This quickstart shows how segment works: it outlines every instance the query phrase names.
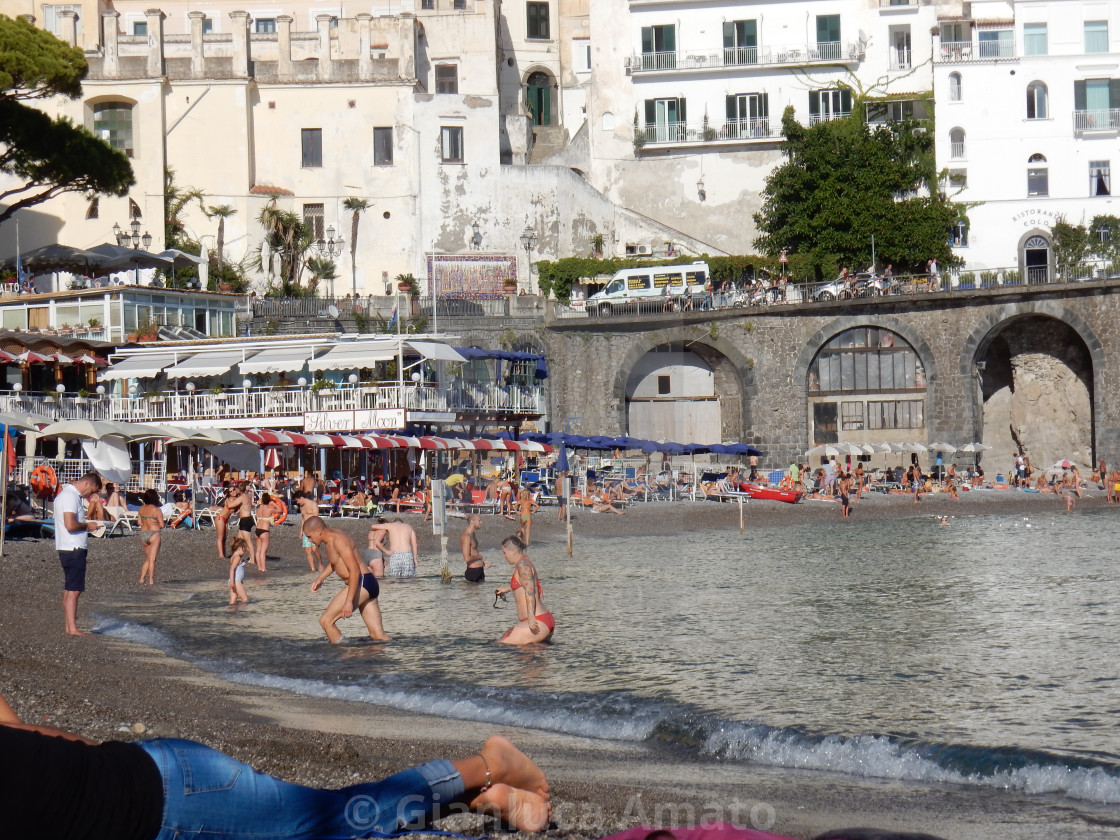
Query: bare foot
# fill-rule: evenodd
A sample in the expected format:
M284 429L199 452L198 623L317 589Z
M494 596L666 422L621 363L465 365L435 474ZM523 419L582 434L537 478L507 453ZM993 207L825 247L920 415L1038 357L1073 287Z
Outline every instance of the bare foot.
M491 772L491 779L496 783L501 783L521 790L542 795L548 795L549 787L545 774L533 761L504 736L494 735L487 739L480 752Z
M495 815L511 826L519 830L531 832L538 832L547 828L550 822L551 805L546 796L525 790L516 789L504 784L495 784L473 800L470 804L472 810L488 815Z
M88 634L86 634L76 629L72 630L67 630L66 633L67 635L76 636L84 636Z

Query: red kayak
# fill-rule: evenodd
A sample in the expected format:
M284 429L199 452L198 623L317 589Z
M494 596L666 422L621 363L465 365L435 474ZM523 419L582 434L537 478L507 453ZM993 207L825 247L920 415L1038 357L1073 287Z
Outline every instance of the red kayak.
M794 504L801 500L804 494L800 491L773 488L751 483L740 483L740 489L752 499L779 501Z

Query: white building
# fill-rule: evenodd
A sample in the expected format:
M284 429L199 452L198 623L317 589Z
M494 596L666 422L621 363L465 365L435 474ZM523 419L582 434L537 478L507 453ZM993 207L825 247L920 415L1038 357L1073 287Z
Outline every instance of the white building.
M949 171L947 190L958 200L978 203L968 211L968 226L955 233L955 252L965 260L967 269L1008 269L1037 281L1054 275L1050 228L1060 217L1072 224L1087 224L1097 215L1120 215L1120 207L1113 200L1112 163L1120 163L1120 7L1116 2L1019 2L967 2L956 14L939 18L934 53L938 166Z
M508 266L513 259L522 290L534 287L529 262L586 252L595 232L618 231L627 239L674 240L697 252L705 246L667 225L611 204L566 165L525 166L537 135L543 145L563 146L569 134L559 80L577 78L561 45L561 31L585 30L586 12L562 20L557 0L506 5L496 0L400 0L367 3L368 13L305 0L224 0L202 8L187 0L166 0L158 9L148 0L88 0L66 4L13 0L4 10L27 15L84 51L91 67L80 102L47 102L44 107L85 125L131 156L137 183L126 198L64 196L18 213L22 249L55 242L88 248L112 240L112 228L139 217L155 251L163 249L163 172L173 168L178 187L199 189L204 197L184 210L188 232L210 250L216 247L218 220L202 210L227 205L236 212L224 219L225 260L249 260L259 249L263 231L256 218L270 198L306 219L320 239L337 241L335 292L383 293L399 272L425 278L429 254L452 255ZM359 215L356 258L351 260L352 214L342 205L347 197L365 198L371 206ZM15 225L0 227L0 254L15 254ZM534 234L528 250L521 243L527 226Z

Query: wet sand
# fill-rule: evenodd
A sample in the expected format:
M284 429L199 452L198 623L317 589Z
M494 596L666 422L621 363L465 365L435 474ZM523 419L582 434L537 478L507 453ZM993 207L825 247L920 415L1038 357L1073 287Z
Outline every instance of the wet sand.
M507 734L543 767L552 782L555 826L550 835L576 839L597 837L638 824L683 825L721 819L803 839L825 830L856 825L925 832L962 840L1114 837L1120 824L1120 808L948 785L855 779L831 774L696 760L659 744L615 743L431 717L226 683L188 664L141 645L98 635L75 639L63 635L60 605L62 578L52 540L9 541L0 564L0 690L26 722L58 726L102 739L129 739L153 735L195 738L268 772L306 784L339 787L433 758L469 755L493 730ZM1060 497L1007 491L965 493L959 502L934 494L915 507L908 496L874 496L857 505L852 520L842 521L837 503L810 500L796 506L749 501L744 507L745 527L817 522L823 527L856 527L866 518L1029 514L1066 508ZM739 505L699 502L634 504L624 516L579 512L574 523L576 553L594 552L609 538L616 552L627 535L656 534L677 537L692 530L739 528ZM138 536L91 540L89 574L79 611L79 626L88 630L99 604L137 593L141 551ZM166 533L156 583L214 581L215 597L222 597L227 566L217 558L212 529ZM295 525L280 527L270 553L282 558L268 575L308 576ZM564 543L565 534L552 507L534 516L534 542ZM422 573L438 568L439 540L413 515L421 541ZM484 553L495 549L514 524L489 515L480 542ZM455 817L440 826L475 834L495 829L478 818ZM449 549L452 572L460 573L456 539L463 522L451 519ZM329 523L359 537L368 527L368 521L333 520ZM1069 515L1104 506L1103 492L1093 492Z

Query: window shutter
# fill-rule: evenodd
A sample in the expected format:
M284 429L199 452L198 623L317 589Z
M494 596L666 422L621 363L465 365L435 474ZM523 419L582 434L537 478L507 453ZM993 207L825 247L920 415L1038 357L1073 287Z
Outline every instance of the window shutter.
M763 119L768 119L769 114L768 107L768 93L761 93L758 98L760 103L759 108L759 117Z
M646 125L656 125L656 100L648 99L645 102L645 121Z
M655 52L654 43L654 31L652 27L643 27L641 31L642 33L642 53L651 53Z
M676 51L675 38L675 25L663 26L663 39L664 43L662 48L664 52L672 53Z
M1079 111L1083 111L1087 110L1087 103L1086 82L1082 80L1074 82L1075 104L1075 110Z
M841 89L841 112L847 114L851 112L851 91L847 89Z
M734 121L738 119L737 108L737 96L728 95L725 99L725 116L728 121Z
M810 91L809 96L809 108L811 116L819 116L820 112L820 91Z
M677 100L678 108L678 121L681 123L687 123L686 112L686 101L683 97Z
M757 47L757 21L752 19L744 22L744 46L749 47Z
M735 38L735 22L723 22L723 45L725 49L730 49L736 47Z
M1120 79L1110 79L1109 84L1109 108L1113 110L1120 109Z

